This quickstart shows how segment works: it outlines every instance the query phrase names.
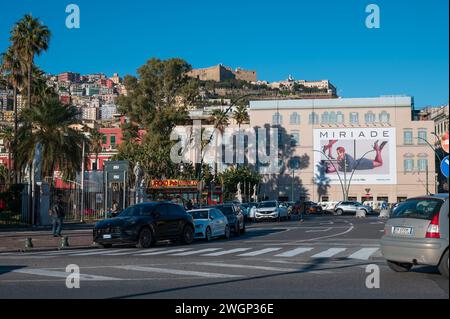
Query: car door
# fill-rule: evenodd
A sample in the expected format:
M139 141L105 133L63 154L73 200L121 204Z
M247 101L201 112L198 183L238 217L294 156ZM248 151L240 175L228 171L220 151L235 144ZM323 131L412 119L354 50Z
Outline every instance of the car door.
M168 238L167 237L168 231L167 214L168 216L167 208L165 204L160 204L156 205L151 214L153 221L154 226L156 235L158 239Z
M214 218L213 222L215 231L215 236L219 236L224 234L225 232L226 223L226 219L220 211L214 209L214 210L211 211L212 215Z
M177 205L173 204L166 204L167 210L167 237L170 238L174 238L179 236L181 231L180 229L181 215L178 210Z

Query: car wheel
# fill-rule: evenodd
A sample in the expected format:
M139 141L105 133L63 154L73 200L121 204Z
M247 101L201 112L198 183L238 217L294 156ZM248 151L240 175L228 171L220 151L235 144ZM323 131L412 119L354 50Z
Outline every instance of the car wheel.
M338 209L335 211L335 215L342 215L343 214L343 210L342 209Z
M230 239L230 229L229 225L226 225L225 229L224 238L226 239Z
M112 244L99 244L101 248L111 248L112 246Z
M194 230L191 226L187 225L183 228L183 229L181 241L185 244L190 244L193 242L194 238Z
M407 272L412 268L412 264L410 263L401 263L393 261L387 260L387 264L389 267L391 269L396 272Z
M207 227L205 233L205 237L206 241L211 241L212 237L212 235L210 227Z
M148 248L152 245L153 241L153 238L151 230L147 227L145 227L140 231L137 244L137 248Z
M239 222L236 222L235 226L234 227L234 235L237 237L241 236L240 235Z
M447 250L442 257L438 267L440 273L447 278L449 278L449 250Z

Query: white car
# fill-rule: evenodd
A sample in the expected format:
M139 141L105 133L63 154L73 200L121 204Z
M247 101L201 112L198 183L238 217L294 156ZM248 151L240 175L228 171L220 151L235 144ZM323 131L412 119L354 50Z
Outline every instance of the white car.
M194 236L195 239L205 239L208 241L215 237L223 237L229 240L230 236L230 229L227 217L219 210L215 208L207 208L203 209L199 209L187 211L193 216L195 229Z
M325 202L321 202L317 203L322 207L323 212L324 211L334 212L335 208L335 206L340 202L336 201L323 201Z
M256 208L255 215L255 220L257 221L269 219L281 221L281 219L288 220L288 211L286 206L277 201L264 201L260 202Z

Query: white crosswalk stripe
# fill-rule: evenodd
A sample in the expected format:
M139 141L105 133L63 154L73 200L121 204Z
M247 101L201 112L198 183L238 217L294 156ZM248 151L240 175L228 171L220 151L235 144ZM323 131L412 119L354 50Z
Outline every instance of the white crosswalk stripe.
M232 249L224 251L207 254L201 255L202 256L211 256L209 257L221 256L231 254L238 252L241 252L246 251L252 249L250 248L234 248L236 249Z
M310 257L313 258L329 258L338 254L346 250L346 248L331 248L319 253L312 256Z
M275 257L293 257L306 252L313 250L313 248L307 247L309 248L302 247L301 248L297 248L280 254L275 255Z
M181 252L193 249L191 248L181 248L179 249L160 250L159 249L151 252L144 253L134 254L134 256L150 256L157 255L168 254L177 252Z
M170 256L188 256L196 254L206 253L207 252L211 252L223 249L221 248L205 248L207 249L203 249L195 251L182 252L180 253L170 254Z
M276 247L278 248L273 247L275 248L267 248L251 252L240 254L237 256L248 257L257 256L271 252L277 251L283 249L281 248Z
M352 259L368 260L373 254L379 250L379 248L363 248L352 254L347 258Z
M107 253L102 255L111 256L122 256L132 254L137 252L141 252L142 254L142 250L136 249L123 249L119 252L115 253ZM149 251L148 249L147 251ZM154 251L153 249L152 251Z
M90 252L78 253L71 253L67 255L72 256L86 256L99 255L105 253L116 252L121 251L120 249L118 250L100 249L96 249L93 251L91 250Z
M147 272L159 273L179 275L190 276L200 277L207 278L231 278L242 277L238 275L233 275L217 273L206 272L192 271L173 269L161 268L150 267L136 266L130 265L128 266L115 266L112 268L119 269Z

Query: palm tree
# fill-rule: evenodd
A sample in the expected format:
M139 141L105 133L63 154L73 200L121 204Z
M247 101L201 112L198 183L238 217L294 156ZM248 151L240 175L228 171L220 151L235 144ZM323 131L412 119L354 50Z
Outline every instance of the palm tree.
M83 133L71 127L72 125L77 124L77 116L78 112L75 107L62 105L57 98L52 98L43 99L42 103L32 108L28 108L21 112L21 126L19 127L17 139L17 167L24 169L27 165L31 166L34 158L36 145L40 144L42 148L42 171L45 176L53 176L54 169L58 168L62 173L64 179L73 179L77 172L81 170L82 156L82 148L83 142L87 142Z
M233 118L236 122L238 124L239 134L238 138L241 140L241 129L240 131L241 124L246 123L248 123L250 120L249 115L247 109L245 105L239 105L235 110L233 113ZM238 168L239 167L239 163L237 163ZM238 145L240 145L239 142Z
M42 52L47 50L49 43L51 34L48 28L40 22L38 18L33 18L31 14L27 14L19 21L16 24L11 32L10 40L17 51L26 68L27 74L28 107L31 107L31 102L32 68L35 54L39 56Z
M8 170L12 172L12 158L11 153L12 146L14 142L14 137L15 137L13 128L9 126L6 126L1 128L0 133L0 139L2 139L4 145L7 150L8 154ZM9 174L8 182L11 182L10 177Z
M95 164L96 162L95 170L97 170L98 166L98 154L102 151L103 139L103 134L98 131L96 128L91 131L90 138L91 147L90 151L94 153L95 153Z
M24 69L24 65L21 60L16 49L13 46L8 48L7 52L2 54L1 71L5 73L7 81L12 85L13 89L13 100L14 122L14 133L17 134L17 123L18 119L17 110L17 93L19 89L23 86L24 78L23 73Z
M214 109L211 114L212 120L214 124L214 127L219 130L220 134L220 141L222 141L224 132L226 127L229 125L229 120L225 111L218 109ZM215 175L217 175L217 163L215 163ZM209 141L207 142L209 143L212 137L212 134L211 137Z

